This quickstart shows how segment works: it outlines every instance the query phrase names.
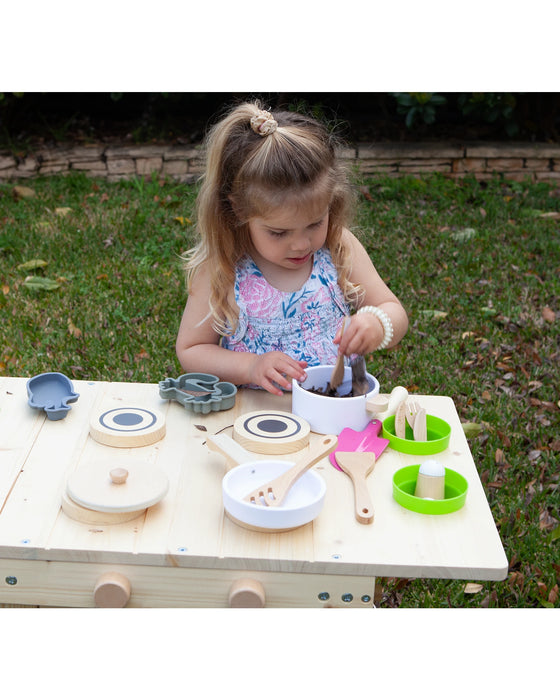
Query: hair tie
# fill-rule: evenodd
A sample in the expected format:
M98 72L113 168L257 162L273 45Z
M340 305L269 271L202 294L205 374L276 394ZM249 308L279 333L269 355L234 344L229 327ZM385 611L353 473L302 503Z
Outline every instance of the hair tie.
M271 113L263 110L259 110L258 114L251 118L250 123L252 130L257 134L264 137L275 132L278 126L278 125Z

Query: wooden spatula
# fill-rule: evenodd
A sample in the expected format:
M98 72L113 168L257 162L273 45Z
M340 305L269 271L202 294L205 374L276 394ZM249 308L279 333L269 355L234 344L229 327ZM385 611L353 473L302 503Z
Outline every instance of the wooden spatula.
M373 469L375 462L375 454L372 452L340 452L336 451L336 460L341 469L351 478L354 487L355 501L355 516L359 523L368 524L373 522L374 516L372 503L367 486L366 479Z
M332 451L336 446L338 442L338 438L334 435L327 435L322 438L292 467L275 479L262 485L245 496L244 500L254 503L256 505L279 506L282 502L294 483L311 467Z

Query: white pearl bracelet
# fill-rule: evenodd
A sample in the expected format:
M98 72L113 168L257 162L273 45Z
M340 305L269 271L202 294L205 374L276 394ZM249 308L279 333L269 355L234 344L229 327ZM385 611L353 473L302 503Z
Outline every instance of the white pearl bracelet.
M376 316L382 324L384 329L384 336L382 341L376 350L386 349L393 339L393 326L390 318L384 310L374 306L365 306L358 309L357 314L364 313L370 313Z

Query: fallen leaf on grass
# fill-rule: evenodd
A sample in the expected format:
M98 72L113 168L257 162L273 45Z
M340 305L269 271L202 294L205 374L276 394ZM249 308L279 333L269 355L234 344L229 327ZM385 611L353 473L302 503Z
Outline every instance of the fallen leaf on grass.
M366 200L371 201L375 201L373 197L371 195L368 188L362 185L359 189L360 193L363 195Z
M483 589L484 588L483 584L475 583L467 583L464 588L464 593L469 594L473 594L480 593Z
M455 241L462 242L471 239L476 234L476 230L472 228L466 228L455 232L451 234L451 239L452 237Z
M558 524L558 520L550 515L547 508L540 513L539 518L539 530L551 530L555 531L556 527Z
M448 312L444 312L439 310L420 310L419 313L423 316L427 318L431 318L435 320L445 318L448 314Z
M80 338L82 335L82 331L74 325L74 324L70 318L68 320L68 330L69 334L76 338Z
M36 197L36 192L31 188L24 186L20 186L18 185L13 188L12 192L14 196L17 200L24 198L31 198Z
M560 212L546 212L542 213L539 213L539 218L556 219L560 219Z
M61 286L59 283L53 279L33 276L28 276L24 281L23 285L30 289L41 290L49 291L57 289Z
M27 271L44 268L48 265L47 261L40 259L33 259L20 264L17 267L18 270Z
M542 317L546 322L551 323L555 322L556 318L556 315L554 311L548 307L544 307L541 313Z
M478 436L482 431L482 425L475 423L470 422L468 423L463 423L462 425L464 433L467 438L473 438Z
M548 598L548 602L554 604L557 602L559 595L559 588L558 584L555 584L551 590L550 590Z
M71 207L58 207L56 208L55 209L55 214L59 216L66 216L72 211Z
M178 217L174 217L174 220L178 222L182 225L190 224L192 223L191 220L186 217L180 216L176 216Z
M508 582L511 589L516 584L522 592L525 581L525 577L523 573L518 571L513 571L510 575Z
M493 590L489 595L488 593L479 605L483 608L488 608L491 601L493 604L497 604L497 594L495 590Z

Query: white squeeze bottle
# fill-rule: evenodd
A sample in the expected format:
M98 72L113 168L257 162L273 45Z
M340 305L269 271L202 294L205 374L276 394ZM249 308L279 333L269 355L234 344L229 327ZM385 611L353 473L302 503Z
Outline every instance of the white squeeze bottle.
M442 500L445 496L445 468L441 463L435 460L427 460L420 465L415 492L415 496L421 498L435 500Z

